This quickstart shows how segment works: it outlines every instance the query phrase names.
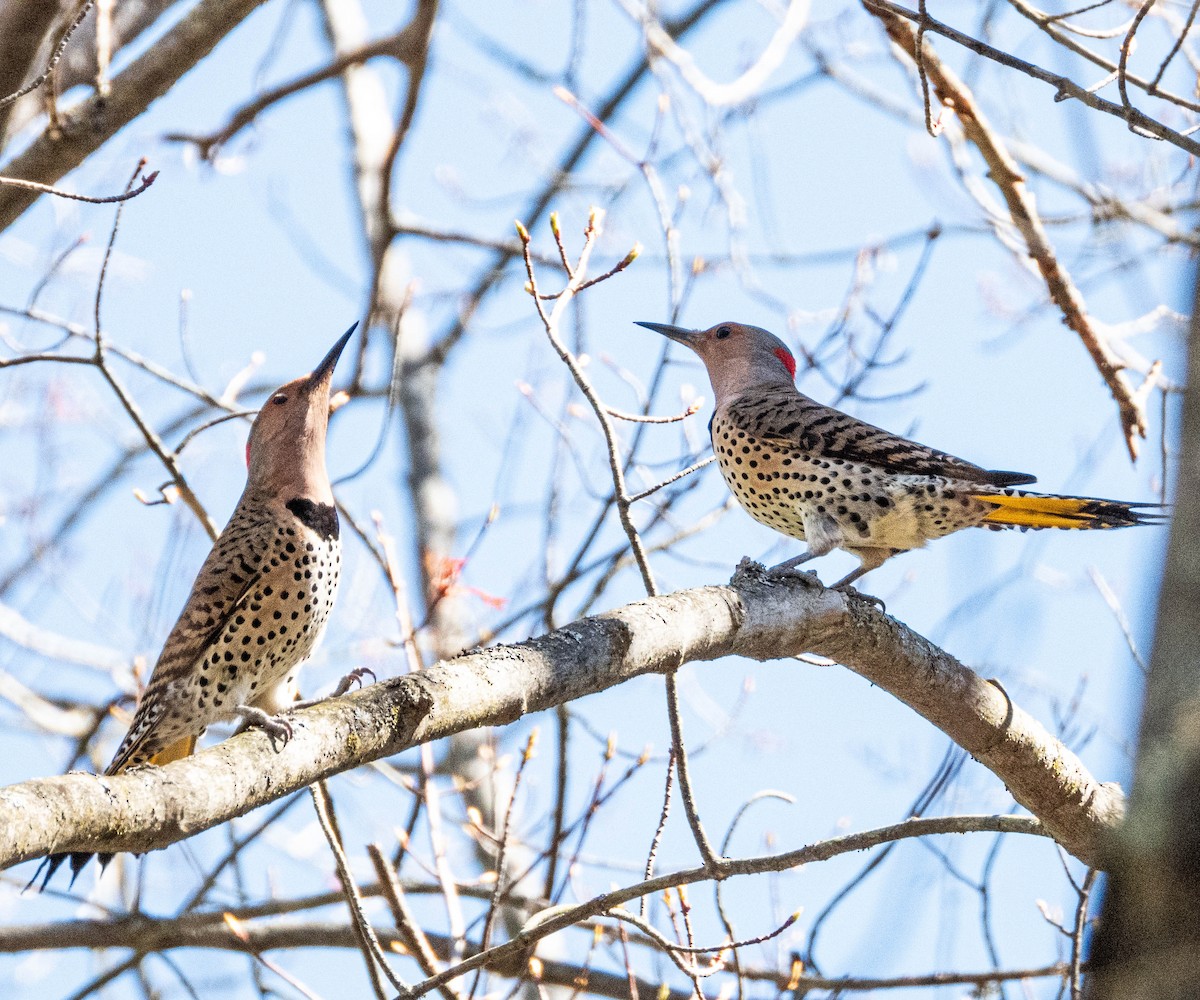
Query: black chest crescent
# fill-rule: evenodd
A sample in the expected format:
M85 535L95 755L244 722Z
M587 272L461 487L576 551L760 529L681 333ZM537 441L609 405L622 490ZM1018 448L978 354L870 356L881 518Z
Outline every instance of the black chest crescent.
M339 535L339 520L335 506L322 503L318 503L306 498L295 498L287 502L286 506L304 525L312 530L323 540L337 539Z

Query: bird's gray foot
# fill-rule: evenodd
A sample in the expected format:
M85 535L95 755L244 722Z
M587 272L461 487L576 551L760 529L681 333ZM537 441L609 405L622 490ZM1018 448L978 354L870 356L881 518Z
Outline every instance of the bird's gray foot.
M801 565L825 553L807 551L797 556L784 561L766 570L764 575L768 579L795 579L809 586L821 587L825 586L814 571L805 571L798 569Z
M797 565L790 565L783 563L766 570L765 575L767 579L795 579L807 585L817 587L825 587L816 572L811 570L807 571L799 569Z
M273 716L261 709L246 705L240 705L235 708L235 713L244 719L246 726L253 726L261 729L267 734L271 741L273 749L277 752L288 743L294 734L293 724L283 713ZM281 745L276 746L277 739Z
M769 568L747 557L743 557L738 564L730 581L733 586L740 583L769 581L775 579L792 578L808 584L821 585L815 573L810 571L800 571L794 568L798 563L793 560Z
M810 539L809 549L804 552L769 568L766 572L767 579L784 579L789 578L798 580L810 586L824 586L814 571L799 571L798 567L811 560L819 557L830 551L830 547L824 545L814 548Z

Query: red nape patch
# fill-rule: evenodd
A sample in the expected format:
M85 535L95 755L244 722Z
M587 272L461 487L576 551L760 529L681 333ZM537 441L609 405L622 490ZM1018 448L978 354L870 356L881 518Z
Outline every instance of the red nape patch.
M796 361L790 352L784 348L777 348L774 352L775 356L780 360L787 369L794 380L796 373Z

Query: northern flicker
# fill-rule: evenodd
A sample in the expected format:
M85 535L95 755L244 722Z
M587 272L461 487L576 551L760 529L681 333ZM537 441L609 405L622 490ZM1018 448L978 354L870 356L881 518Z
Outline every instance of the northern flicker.
M114 776L137 764L164 764L190 755L207 726L240 717L286 743L293 730L282 714L296 705L296 672L322 634L337 591L340 562L339 522L326 468L325 447L333 371L357 324L342 336L312 373L285 384L269 396L253 423L246 447L247 483L233 513L202 566L183 609L158 658L128 730L105 774ZM42 889L67 857L76 876L92 855L74 853L52 855L43 862L46 872Z
M859 558L860 566L833 586L841 590L894 555L967 527L1103 529L1154 523L1162 514L1140 510L1158 505L1026 492L1011 488L1037 481L1033 475L987 469L882 430L803 395L794 386L796 363L785 343L764 329L728 321L702 331L655 323L638 323L692 349L706 365L716 400L710 430L716 461L731 492L751 517L784 534L807 542L807 551L773 568L779 573L840 548Z

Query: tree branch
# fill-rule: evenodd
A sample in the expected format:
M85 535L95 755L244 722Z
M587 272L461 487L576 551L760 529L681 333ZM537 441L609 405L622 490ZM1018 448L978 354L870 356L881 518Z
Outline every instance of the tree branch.
M180 948L204 948L252 954L301 948L346 949L358 946L349 924L315 920L276 922L238 920L240 935L232 932L219 913L184 918L164 919L137 915L119 919L81 920L17 927L0 927L0 953L77 948L125 948L144 953ZM976 985L1044 977L1061 977L1068 969L1064 962L1041 967L970 972L942 972L881 978L799 975L792 979L764 970L752 970L748 978L773 983L779 990L900 989L925 986ZM631 993L628 976L594 969L573 963L541 960L540 983L572 987L583 994L627 1000ZM695 1000L694 992L669 988L660 982L638 978L638 996L675 1000ZM433 956L444 961L452 956L453 940L444 934L428 933ZM514 978L527 972L522 963L509 960L488 969ZM377 932L386 946L408 946L405 935L382 927ZM476 955L478 947L470 943L467 954Z
M648 673L665 673L687 662L737 654L760 660L814 653L833 658L894 695L937 726L1005 782L1018 802L1039 818L1058 843L1087 864L1097 864L1097 839L1122 817L1124 798L1117 785L1098 783L1069 749L1009 699L998 684L985 681L932 643L862 601L797 580L768 580L755 563L743 563L730 585L699 588L637 602L521 643L464 655L297 713L294 738L276 755L266 734L249 732L189 759L113 777L73 774L33 780L0 789L0 868L61 851L144 851L161 848L266 804L320 779L423 743L479 726L504 724Z

